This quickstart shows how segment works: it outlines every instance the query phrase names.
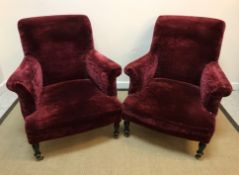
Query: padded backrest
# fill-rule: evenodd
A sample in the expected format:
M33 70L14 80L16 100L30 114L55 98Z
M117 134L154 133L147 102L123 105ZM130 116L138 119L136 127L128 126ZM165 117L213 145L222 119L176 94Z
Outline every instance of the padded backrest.
M156 76L161 77L173 79L199 85L200 81L201 74L204 67L208 62L218 60L225 24L223 21L215 19L198 17L174 16L160 16L157 20L155 25L152 44L151 45L151 51L158 55L158 68Z
M86 74L84 58L84 54L94 47L93 44L92 31L90 22L87 16L81 15L65 15L61 16L50 16L29 18L23 19L18 22L18 27L22 43L24 54L33 56L37 58L42 67L44 85L46 85L63 81L81 78L85 78L87 76Z

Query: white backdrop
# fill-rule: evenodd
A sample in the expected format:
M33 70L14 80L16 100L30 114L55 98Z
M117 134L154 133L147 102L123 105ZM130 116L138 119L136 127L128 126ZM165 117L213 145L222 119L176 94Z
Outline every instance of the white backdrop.
M160 15L188 15L212 17L222 19L227 23L220 59L220 64L234 86L234 88L239 88L239 46L238 48L239 38L238 34L239 28L239 0L147 0L18 0L0 0L0 82L6 80L22 60L23 55L17 29L17 21L22 18L26 17L50 15L71 14L84 14L88 15L91 21L93 29L95 45L98 50L104 54L117 62L123 67L130 62L148 51L151 41L153 28L156 18ZM119 87L127 87L128 77L123 74L118 79Z

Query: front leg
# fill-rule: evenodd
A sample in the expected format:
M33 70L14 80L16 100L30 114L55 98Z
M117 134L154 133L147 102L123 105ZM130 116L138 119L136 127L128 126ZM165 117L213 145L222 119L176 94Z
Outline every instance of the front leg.
M35 143L37 144L32 144L33 149L34 151L34 155L37 161L43 160L44 158L45 157L41 155L39 143Z
M124 122L124 135L127 137L131 136L130 135L130 122L126 120Z
M195 156L196 159L200 159L202 157L204 153L204 149L206 148L206 144L201 142L200 141L197 152Z
M120 126L119 122L115 122L117 123L114 123L114 129L113 136L114 138L118 138L119 134L119 126Z

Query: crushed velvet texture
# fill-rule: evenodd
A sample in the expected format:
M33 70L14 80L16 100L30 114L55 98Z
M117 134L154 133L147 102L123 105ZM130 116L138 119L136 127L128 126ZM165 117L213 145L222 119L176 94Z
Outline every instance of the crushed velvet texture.
M87 16L81 15L68 15L66 16L62 16L40 17L24 19L20 20L18 24L18 28L20 33L22 44L25 55L29 55L33 56L38 60L41 65L44 79L43 83L46 85L63 81L76 79L81 78L87 78L87 73L85 69L85 54L89 52L93 47L93 42L91 25L89 20Z
M201 78L200 86L201 88L201 96L202 102L207 109L212 112L215 113L217 112L218 108L221 98L227 96L231 94L232 88L227 79L225 75L216 61L213 61L206 65L203 71Z
M116 64L110 60L106 57L95 50L93 50L87 55L86 64L87 70L90 77L98 86L102 91L111 96L117 95L116 94L116 77L120 75L121 73L121 68Z
M150 79L154 77L155 72L157 68L157 63L158 61L157 56L151 53L147 53L147 54L133 62L127 65L124 70L127 75L129 75L130 79L130 82L129 93L133 93L141 90L147 83Z
M76 79L78 80L73 80L55 84L45 87L41 97L37 111L26 117L26 130L29 140L34 143L40 140L44 140L51 139L53 133L55 138L71 134L77 131L83 131L90 127L94 127L121 121L120 120L121 105L115 97L111 97L106 95L101 91L95 85L91 80L87 79ZM62 94L64 94L64 98L62 98Z
M162 78L153 78L148 84L142 91L141 93L136 93L130 94L124 104L124 110L126 116L135 116L131 121L142 122L146 121L150 123L153 127L161 131L165 131L167 133L171 133L175 135L183 136L189 139L196 137L197 138L204 142L208 142L208 139L212 134L214 130L215 118L212 113L208 112L201 103L200 94L200 90L198 86L175 80Z
M91 26L88 18L83 15L66 15L64 16L53 16L29 18L20 20L18 25L25 56L21 64L11 76L7 82L7 87L18 94L22 111L25 121L25 127L29 143L38 143L45 140L57 138L85 131L112 123L120 121L121 108L121 104L116 98L116 77L121 74L121 70L120 66L106 57L94 50Z
M156 22L151 47L149 53L126 66L125 73L129 75L130 79L130 86L129 95L123 103L123 114L124 119L173 135L203 142L208 143L212 137L215 127L215 117L222 97L230 95L232 88L230 84L218 64L218 59L225 25L223 21L215 19L197 17L175 16L160 16Z
M10 78L8 79L7 83L7 87L11 90L15 92L19 95L19 98L23 115L23 116L27 116L35 110L36 110L36 105L39 101L42 90L43 84L42 72L41 67L39 63L35 58L30 56L26 56L23 60L21 64Z
M176 16L160 16L157 20L155 25L153 39L150 51L158 55L158 70L156 76L158 77L169 78L187 82L192 84L199 85L200 81L201 74L203 69L206 64L212 61L217 61L219 54L225 25L223 21L215 19L194 17Z

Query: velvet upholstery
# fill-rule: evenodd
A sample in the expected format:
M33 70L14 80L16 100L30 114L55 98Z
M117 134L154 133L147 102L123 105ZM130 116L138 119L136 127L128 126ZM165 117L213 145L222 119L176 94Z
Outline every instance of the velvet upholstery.
M38 60L41 65L44 79L43 83L46 85L63 81L76 79L81 78L87 78L87 74L85 68L85 57L88 52L93 49L93 42L91 25L89 20L86 16L70 15L65 16L39 17L33 18L23 19L19 21L18 26L21 38L24 54L34 56Z
M125 100L123 104L123 117L126 121L130 121L173 135L199 141L203 143L208 143L212 137L215 127L216 116L221 98L230 95L232 88L225 75L218 64L218 59L225 26L223 21L216 19L198 17L182 16L159 16L156 22L150 51L144 56L134 61L126 66L125 72L130 78L130 84L129 95Z
M25 122L25 127L29 143L34 144L47 140L74 134L110 124L120 122L121 108L121 104L116 98L116 77L121 74L121 67L117 64L94 49L91 25L87 16L81 15L66 15L62 16L52 16L28 18L20 20L18 24L20 35L25 56L21 64L11 76L7 82L7 87L18 94L21 107Z

